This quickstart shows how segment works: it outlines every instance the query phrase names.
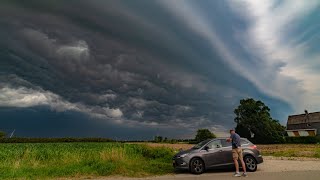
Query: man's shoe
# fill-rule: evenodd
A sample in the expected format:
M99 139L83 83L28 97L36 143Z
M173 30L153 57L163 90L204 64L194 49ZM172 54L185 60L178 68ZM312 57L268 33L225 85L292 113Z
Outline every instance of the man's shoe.
M242 176L244 177L248 177L247 173L243 173Z
M241 174L240 173L236 173L235 172L234 177L241 177Z

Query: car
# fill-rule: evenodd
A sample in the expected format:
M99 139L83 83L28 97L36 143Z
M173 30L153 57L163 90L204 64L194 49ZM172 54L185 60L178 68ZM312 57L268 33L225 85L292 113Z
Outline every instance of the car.
M200 174L204 173L207 169L211 169L221 167L229 167L234 164L232 154L232 147L231 142L227 142L227 138L216 138L206 140L199 143L190 149L177 153L173 158L173 167L178 170L188 170L194 174ZM241 146L243 150L243 156L247 171L252 172L256 171L258 164L263 163L263 158L256 146L247 139L241 137ZM238 164L241 166L241 163Z

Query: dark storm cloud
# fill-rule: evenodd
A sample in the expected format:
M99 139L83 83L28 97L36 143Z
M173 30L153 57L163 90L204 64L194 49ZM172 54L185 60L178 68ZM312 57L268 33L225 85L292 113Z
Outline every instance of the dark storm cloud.
M218 132L233 126L233 110L240 98L251 96L262 97L272 102L276 101L289 109L287 103L269 98L260 93L253 84L237 73L224 62L222 57L215 49L209 48L210 44L204 37L196 33L166 9L160 1L31 1L26 2L14 1L5 1L0 8L0 24L1 92L6 95L1 106L18 107L45 106L59 112L72 110L72 114L83 113L94 119L102 119L109 123L105 127L122 127L124 131L141 126L145 128L166 128L174 126L184 128L191 133L200 127L208 127ZM82 121L74 124L80 130L88 121ZM99 128L97 123L92 121L92 129ZM72 116L67 120L76 122L77 118ZM215 23L221 23L220 19L214 18ZM42 117L49 116L50 112L45 112ZM178 134L168 132L174 136ZM128 133L122 136L129 137ZM145 130L147 134L152 132Z

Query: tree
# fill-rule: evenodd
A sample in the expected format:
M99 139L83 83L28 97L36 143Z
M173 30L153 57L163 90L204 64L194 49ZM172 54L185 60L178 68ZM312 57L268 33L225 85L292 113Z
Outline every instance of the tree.
M0 131L0 138L4 138L6 135L6 133L2 131Z
M236 114L235 121L237 124L236 128L236 132L242 137L247 138L254 143L264 143L262 144L271 143L284 143L284 138L283 134L286 128L280 124L279 121L272 119L270 113L270 108L261 101L256 101L251 98L248 99L244 99L240 100L240 105L234 110L235 116Z
M162 142L163 141L163 137L161 136L155 136L154 141L158 143L158 142Z
M166 142L168 141L168 138L166 136L163 141Z
M215 134L214 134L210 131L207 129L199 129L198 128L197 133L195 138L196 142L200 142L204 140L209 139L216 138Z

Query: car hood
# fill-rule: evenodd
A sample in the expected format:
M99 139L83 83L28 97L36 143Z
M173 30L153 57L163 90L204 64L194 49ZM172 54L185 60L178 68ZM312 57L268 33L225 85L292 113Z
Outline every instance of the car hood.
M181 151L176 154L175 157L188 153L192 153L193 152L198 151L198 149L189 149L187 150Z

